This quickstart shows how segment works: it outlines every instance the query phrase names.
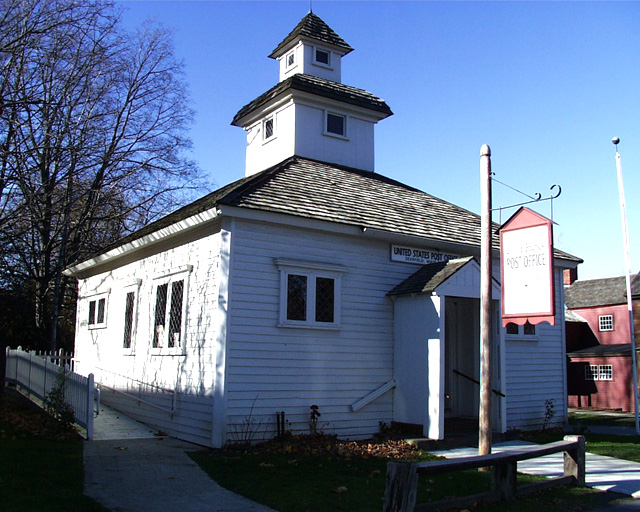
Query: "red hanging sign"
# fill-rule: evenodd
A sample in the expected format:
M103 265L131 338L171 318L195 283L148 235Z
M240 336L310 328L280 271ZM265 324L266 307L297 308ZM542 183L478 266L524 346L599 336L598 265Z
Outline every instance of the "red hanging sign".
M502 323L503 327L510 323L522 325L528 322L534 325L545 321L555 326L555 305L553 259L553 228L550 220L525 207L521 207L500 229L501 267Z

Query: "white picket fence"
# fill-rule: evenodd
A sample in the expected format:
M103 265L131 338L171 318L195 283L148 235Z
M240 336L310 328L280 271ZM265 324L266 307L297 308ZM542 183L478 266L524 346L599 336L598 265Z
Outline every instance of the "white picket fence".
M65 401L73 407L76 423L86 429L88 439L93 440L94 400L94 377L92 373L85 377L70 370L72 363L71 357L65 362L66 357L60 353L47 354L23 351L20 347L13 349L6 347L6 372L5 381L19 386L38 399L44 401L47 395L54 387L59 374L66 369L66 375L64 387ZM58 365L55 361L65 363L64 365Z

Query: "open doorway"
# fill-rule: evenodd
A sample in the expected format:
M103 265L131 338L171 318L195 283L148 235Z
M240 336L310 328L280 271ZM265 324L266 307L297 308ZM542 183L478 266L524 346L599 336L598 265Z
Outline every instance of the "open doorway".
M455 297L446 297L445 302L445 434L460 430L477 430L477 422L479 413L480 347L480 300L475 298Z

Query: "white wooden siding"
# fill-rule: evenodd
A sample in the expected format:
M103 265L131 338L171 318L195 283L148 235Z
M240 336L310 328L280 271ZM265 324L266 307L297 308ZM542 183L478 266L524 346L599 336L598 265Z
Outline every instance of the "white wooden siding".
M236 427L252 417L261 419L265 432L275 434L275 412L284 411L291 430L296 433L308 432L310 405L318 405L321 415L318 424L324 431L346 437L367 437L379 430L379 421L391 422L393 407L393 390L354 413L350 405L393 378L393 305L386 293L418 268L414 265L391 262L387 243L245 221L237 221L234 232L234 267L230 309L231 315L228 361L227 406L229 424ZM341 327L337 330L307 329L278 327L280 300L280 274L273 258L292 258L305 261L337 264L346 267L341 279Z
M524 336L522 341L506 339L506 382L507 408L507 428L533 429L542 427L545 419L545 400L553 400L554 408L553 424L563 425L567 419L566 374L566 354L564 331L564 312L563 286L561 270L556 268L554 273L556 302L555 326L551 326L546 322L536 325L536 334L535 341L527 340Z
M111 386L122 390L138 382L178 391L179 400L177 412L173 418L161 411L147 407L118 394L110 400L124 407L123 411L142 421L146 421L178 437L207 445L211 444L214 373L213 348L217 327L213 317L217 307L218 275L220 240L219 228L212 228L207 232L201 231L194 240L185 240L150 251L141 259L112 269L80 281L76 334L76 353L82 370L96 373L96 383L102 378ZM186 346L184 355L154 355L151 350L157 278L186 265L193 266L189 274L184 342ZM127 286L140 279L136 324L131 354L126 354L122 347L126 290L131 290ZM83 297L109 290L107 309L107 327L103 329L87 329L88 300ZM156 400L163 401L167 398L161 393L155 395Z

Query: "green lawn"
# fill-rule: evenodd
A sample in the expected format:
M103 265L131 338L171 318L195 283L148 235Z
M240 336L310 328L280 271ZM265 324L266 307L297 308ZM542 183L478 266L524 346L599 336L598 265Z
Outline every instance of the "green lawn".
M23 397L14 394L0 393L0 510L10 512L73 512L78 511L97 512L106 510L91 499L83 495L83 441L79 437L60 432L56 421L34 407Z
M585 413L569 413L569 423L572 425L583 425L588 427L589 425L598 426L607 426L622 427L635 428L635 417L622 417L611 415L605 415Z
M342 511L359 512L381 512L383 502L387 459L381 457L337 456L263 452L223 451L201 451L190 454L195 461L219 483L230 490L282 512L338 512ZM532 494L513 503L504 503L480 508L488 512L508 512L516 509L520 512L538 512L542 509L551 512L584 511L593 509L615 499L614 495L586 489L571 488ZM490 490L490 473L471 470L429 477L421 477L418 489L418 504L441 500L453 496L464 496ZM519 484L531 483L542 478L519 474ZM416 453L414 460L435 460L432 455L425 453Z

